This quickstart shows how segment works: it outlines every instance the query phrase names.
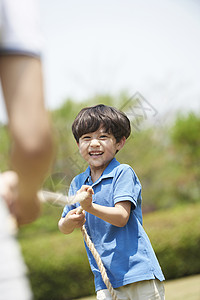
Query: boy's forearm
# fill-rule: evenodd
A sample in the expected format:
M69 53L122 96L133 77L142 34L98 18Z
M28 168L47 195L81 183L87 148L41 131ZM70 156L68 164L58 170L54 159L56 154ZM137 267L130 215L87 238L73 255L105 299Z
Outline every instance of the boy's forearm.
M114 207L109 207L103 206L93 203L92 204L88 209L84 209L86 210L90 213L113 225L118 227L122 227L125 226L128 221L130 213L130 202L128 201L124 201L127 202L127 209L121 206L122 205L117 205Z
M66 221L65 218L62 217L59 221L58 224L59 229L62 233L67 234L69 234L73 232L75 228L74 227L69 225Z

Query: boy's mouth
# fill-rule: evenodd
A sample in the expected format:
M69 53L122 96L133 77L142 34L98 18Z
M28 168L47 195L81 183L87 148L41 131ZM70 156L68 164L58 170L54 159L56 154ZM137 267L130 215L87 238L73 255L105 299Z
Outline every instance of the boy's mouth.
M90 154L88 155L93 156L100 156L104 153L101 151L92 151L88 153Z

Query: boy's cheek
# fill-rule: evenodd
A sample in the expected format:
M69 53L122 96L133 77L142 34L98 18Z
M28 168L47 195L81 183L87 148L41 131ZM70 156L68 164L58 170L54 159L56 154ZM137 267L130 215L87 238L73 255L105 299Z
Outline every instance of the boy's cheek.
M79 144L79 148L78 146L79 150L79 152L82 153L86 153L87 151L87 147L83 146L85 145Z

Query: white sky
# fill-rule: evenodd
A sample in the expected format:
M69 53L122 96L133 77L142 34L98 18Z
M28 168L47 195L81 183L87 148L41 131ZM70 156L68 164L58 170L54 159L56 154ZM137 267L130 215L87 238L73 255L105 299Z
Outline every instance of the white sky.
M47 107L51 109L59 107L67 97L71 97L78 102L96 94L109 93L116 95L125 90L130 97L138 90L160 114L173 112L179 109L191 109L200 111L200 2L196 0L103 0L72 0L40 0L42 27L45 39L43 60L44 64L44 75ZM0 121L6 121L5 112L1 100L0 107Z

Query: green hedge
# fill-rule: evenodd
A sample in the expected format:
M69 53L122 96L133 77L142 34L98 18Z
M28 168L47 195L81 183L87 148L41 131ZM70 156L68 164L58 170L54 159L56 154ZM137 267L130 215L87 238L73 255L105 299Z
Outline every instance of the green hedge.
M29 276L34 294L36 300L57 300L72 299L93 293L94 293L93 276L90 269L85 249L81 232L77 229L72 235L65 236L58 231L57 223L61 214L61 210L55 207L44 205L44 209L41 217L37 221L30 225L21 228L19 234L19 239L24 257L29 270Z
M50 235L45 235L39 238L35 237L25 243L22 243L23 250L27 264L30 270L30 278L33 290L35 295L35 299L42 299L40 300L49 299L53 300L72 299L93 292L93 278L88 263L83 244L79 232L75 232L73 238L67 237L53 233Z
M66 236L60 233L57 228L57 223L61 212L59 208L46 205L40 218L32 224L20 229L19 238L24 256L29 270L30 279L36 300L62 300L78 298L94 294L93 276L90 270L81 233L78 229L73 234ZM199 217L200 205L195 204L170 210L156 212L144 216L144 226L146 231L149 236L166 278L171 279L185 276L200 273L200 219Z
M144 217L144 226L146 231L149 236L153 246L161 265L166 278L167 279L172 279L194 274L200 273L200 217L199 219L200 208L199 204L191 204L189 205L175 208L175 209L152 213Z

